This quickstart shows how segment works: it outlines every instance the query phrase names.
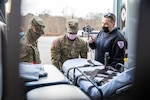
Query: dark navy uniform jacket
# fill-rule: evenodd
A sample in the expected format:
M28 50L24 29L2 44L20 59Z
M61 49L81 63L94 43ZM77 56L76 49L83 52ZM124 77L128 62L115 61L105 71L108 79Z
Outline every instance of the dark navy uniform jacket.
M104 58L105 52L108 52L109 53L108 66L110 66L114 67L117 63L121 63L124 64L125 49L126 49L127 42L123 36L119 31L118 28L114 28L113 31L112 30L109 34L104 32L105 31L100 31L95 39L95 42L91 43L89 43L89 45L91 49L95 49L95 60L96 60L104 64Z

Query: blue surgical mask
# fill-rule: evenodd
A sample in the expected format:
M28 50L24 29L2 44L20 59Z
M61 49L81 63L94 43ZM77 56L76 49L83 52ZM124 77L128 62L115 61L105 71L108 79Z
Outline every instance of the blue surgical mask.
M20 32L19 34L21 37L24 36L24 32Z

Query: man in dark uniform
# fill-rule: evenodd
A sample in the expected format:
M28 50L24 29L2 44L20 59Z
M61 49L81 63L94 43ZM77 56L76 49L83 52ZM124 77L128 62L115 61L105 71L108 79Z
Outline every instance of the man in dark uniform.
M95 39L91 36L90 40L89 41L89 45L91 49L95 49L95 60L96 60L106 65L106 66L110 66L115 67L115 66L117 63L121 63L124 64L124 60L126 45L126 41L122 34L119 32L117 27L115 27L115 23L116 19L115 15L112 13L106 13L108 14L104 14L102 21L102 30L100 31ZM107 58L107 64L105 61ZM107 57L106 59L104 58Z

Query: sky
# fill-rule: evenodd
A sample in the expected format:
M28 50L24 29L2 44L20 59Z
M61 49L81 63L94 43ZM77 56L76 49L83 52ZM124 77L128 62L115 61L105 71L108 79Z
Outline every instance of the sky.
M41 13L45 13L44 12L51 14L49 15L58 15L62 16L63 14L67 15L71 15L74 14L76 16L81 17L85 17L87 14L92 13L104 13L110 11L108 12L112 12L113 6L113 0L22 0L21 11L22 15L25 15L29 13L33 13L33 14L37 15Z

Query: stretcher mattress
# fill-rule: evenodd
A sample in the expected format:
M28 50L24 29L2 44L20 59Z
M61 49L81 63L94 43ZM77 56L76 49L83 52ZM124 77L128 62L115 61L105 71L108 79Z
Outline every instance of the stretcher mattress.
M49 85L62 84L68 84L69 83L68 79L64 76L62 72L55 67L54 65L46 64L41 66L43 67L45 72L47 72L47 76L43 77L41 77L36 81L27 82L26 81L25 86L29 88L33 88L43 86Z
M77 87L73 85L65 84L58 84L60 85L55 85L42 87L38 88L32 90L27 93L27 100L91 100L82 90Z
M72 79L73 77L73 70L75 67L79 67L77 68L82 67L81 70L88 71L94 70L97 69L103 69L104 67L104 65L99 62L95 61L96 60L91 60L94 64L94 65L88 62L88 59L80 58L74 58L76 59L72 59L65 61L63 65L62 66L62 70L67 77L67 78ZM81 75L82 74L77 71L75 74L77 75Z
M97 88L88 80L86 80L82 74L81 75L80 71L83 72L88 71L93 71L98 69L100 70L104 69L104 65L96 61L92 60L91 60L95 65L96 66L90 65L89 63L87 59L79 58L78 59L74 59L68 60L63 64L62 69L65 75L73 82L75 81L75 77L76 78L76 82L75 83L86 93L94 100L100 99L102 97L106 97L111 95L118 89L124 86L133 82L133 69L135 68L132 68L121 73L117 72L115 72L116 74L112 79L108 79L107 82L104 83L98 86L96 82L101 82L99 81L103 80L102 74L98 75L92 80L95 85L99 88ZM111 74L112 73L115 71L108 70L107 73ZM79 67L77 68L81 70L79 71L77 69L75 72L74 68L77 67ZM80 67L83 66L85 65L87 66L85 67ZM87 64L89 64L89 65L88 67ZM88 78L90 77L89 75Z

